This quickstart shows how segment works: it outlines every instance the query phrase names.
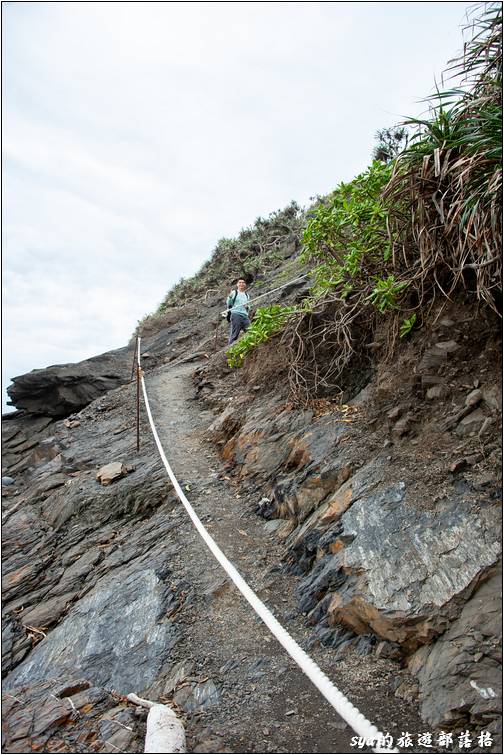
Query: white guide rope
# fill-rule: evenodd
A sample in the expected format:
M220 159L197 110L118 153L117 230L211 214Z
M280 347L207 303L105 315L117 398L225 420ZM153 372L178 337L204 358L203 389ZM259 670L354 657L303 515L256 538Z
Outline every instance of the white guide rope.
M227 558L205 528L187 499L176 478L166 457L153 420L142 371L140 371L141 384L150 425L160 455L169 477L177 494L195 527L210 550L227 574L271 632L335 710L359 736L364 738L369 744L374 743L373 751L377 753L399 753L397 749L388 748L380 745L384 738L378 728L369 722L364 716L337 688L317 665L289 634L244 580L234 566ZM140 369L140 338L138 338L138 366Z

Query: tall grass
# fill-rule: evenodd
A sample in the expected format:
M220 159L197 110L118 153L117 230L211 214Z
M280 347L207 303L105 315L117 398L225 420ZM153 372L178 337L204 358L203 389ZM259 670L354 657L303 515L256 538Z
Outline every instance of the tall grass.
M502 264L500 251L502 246L502 6L498 2L476 6L474 18L468 28L472 35L460 57L451 62L448 72L458 85L437 93L431 102L432 114L428 119L410 119L407 123L418 128L409 145L396 162L391 180L384 193L384 199L389 211L389 229L394 251L411 270L421 288L434 282L449 297L460 283L473 287L478 297L497 310L496 294L502 292Z

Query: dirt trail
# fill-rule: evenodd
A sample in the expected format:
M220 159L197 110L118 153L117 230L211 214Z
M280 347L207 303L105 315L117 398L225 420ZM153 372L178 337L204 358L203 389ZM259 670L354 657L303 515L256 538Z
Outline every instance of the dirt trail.
M174 660L194 665L190 673L194 681L212 680L219 693L218 702L186 715L190 751L250 753L346 753L358 750L349 746L354 733L339 717L276 641L235 587L226 580L225 574L194 529L184 509L176 514L181 523L176 532L178 553L171 565L174 580L187 581L187 597L176 617L183 637L176 647ZM221 460L203 436L214 416L195 402L190 377L194 365L179 365L171 369L156 370L146 376L147 389L159 436L174 472L208 530L245 579L297 641L306 648L311 633L298 611L294 594L298 578L277 569L283 550L276 539L265 531L264 521L251 511L251 499L241 494L224 476ZM366 716L384 730L394 733L425 731L414 709L394 697L392 684L399 668L392 662L370 656L350 656L343 661L333 662L330 649L317 644L308 652L335 683Z

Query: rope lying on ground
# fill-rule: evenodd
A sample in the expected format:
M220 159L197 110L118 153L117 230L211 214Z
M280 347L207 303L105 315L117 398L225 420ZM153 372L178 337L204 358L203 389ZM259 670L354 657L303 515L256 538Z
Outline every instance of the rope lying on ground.
M147 414L156 445L168 475L179 498L198 532L216 559L236 586L278 641L336 711L359 736L374 744L373 750L377 753L398 753L398 750L381 746L379 742L384 740L383 734L365 718L363 714L343 695L315 663L282 626L267 607L252 590L224 554L205 528L187 499L174 474L166 457L153 420L143 374L140 368L140 338L138 338L138 365Z

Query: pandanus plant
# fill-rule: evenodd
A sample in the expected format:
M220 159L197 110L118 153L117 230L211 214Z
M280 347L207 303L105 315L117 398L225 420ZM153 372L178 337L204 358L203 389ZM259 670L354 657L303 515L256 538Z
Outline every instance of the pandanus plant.
M383 194L389 212L389 230L394 253L414 274L418 288L427 293L433 282L449 296L461 282L470 282L478 297L497 310L498 294L502 293L502 265L500 252L502 245L502 7L500 3L486 3L475 8L475 16L467 29L471 34L461 56L451 62L448 73L457 86L438 92L431 101L432 113L428 119L410 119L407 123L418 130L396 163L392 177Z

